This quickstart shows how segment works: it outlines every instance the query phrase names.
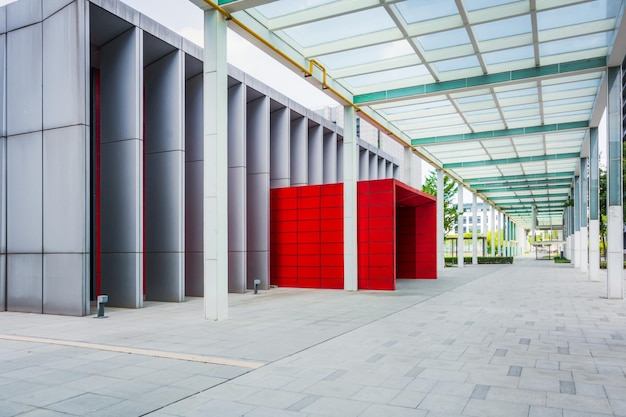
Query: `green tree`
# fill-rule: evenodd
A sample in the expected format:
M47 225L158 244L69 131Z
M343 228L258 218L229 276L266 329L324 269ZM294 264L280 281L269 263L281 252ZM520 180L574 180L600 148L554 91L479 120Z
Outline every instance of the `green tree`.
M599 230L601 245L601 247L604 251L606 247L607 219L607 179L606 170L601 167L599 169L599 210L600 208L599 217Z
M457 184L453 180L446 176L444 176L444 235L446 235L451 231L452 231L458 219L458 213L456 208L452 202L453 197L456 195L458 188ZM422 187L422 191L434 196L437 197L437 175L436 171L432 171L426 179L424 184Z

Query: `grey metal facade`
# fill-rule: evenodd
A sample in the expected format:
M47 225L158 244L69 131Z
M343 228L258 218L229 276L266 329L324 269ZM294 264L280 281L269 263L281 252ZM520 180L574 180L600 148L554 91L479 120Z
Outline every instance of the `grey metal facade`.
M146 300L181 302L187 296L203 296L203 182L204 174L202 49L116 0L21 0L0 9L0 310L86 316L98 288L109 296L110 305L137 308ZM294 102L233 67L229 67L229 291L245 292L255 279L261 279L261 288L269 288L269 190L273 187L341 182L343 128ZM361 180L395 176L401 162L371 145L361 141ZM100 276L97 280L96 258L100 263Z

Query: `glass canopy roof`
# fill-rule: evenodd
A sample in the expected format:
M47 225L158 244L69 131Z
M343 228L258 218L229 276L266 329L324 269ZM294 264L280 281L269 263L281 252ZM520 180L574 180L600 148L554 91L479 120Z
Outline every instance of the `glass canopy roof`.
M589 130L606 104L597 100L605 84L606 73L616 41L626 36L621 30L624 0L350 0L218 0L218 6L231 15L230 27L276 55L281 56L336 98L357 106L361 116L370 120L405 144L413 147L417 153L525 227L530 228L532 205L537 206L539 224L562 225L563 202L568 199L581 155L586 155Z

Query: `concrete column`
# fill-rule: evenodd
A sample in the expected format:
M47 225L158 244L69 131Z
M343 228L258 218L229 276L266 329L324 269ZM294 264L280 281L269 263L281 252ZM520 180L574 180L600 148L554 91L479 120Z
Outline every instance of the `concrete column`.
M589 169L589 265L589 281L600 281L599 274L599 267L600 257L599 242L600 238L599 233L599 158L598 135L598 127L590 129L590 146Z
M491 237L490 241L491 245L491 256L495 256L496 251L495 250L495 237L496 229L495 225L496 221L495 215L496 209L492 206L491 205L489 209L490 211L490 225Z
M369 152L365 149L360 149L357 144L358 159L359 163L358 164L358 180L370 180L369 173L369 162L370 164ZM344 135L344 143L346 139ZM344 163L345 161L345 154L344 156ZM345 166L344 171L345 173ZM345 130L344 133L345 136Z
M267 290L270 284L270 267L269 258L270 236L270 116L270 99L266 95L247 104L247 143L246 147L247 159L247 190L246 194L247 220L247 288L253 288L255 279L261 279L260 289ZM321 161L321 150L318 157Z
M298 115L295 118L292 116L290 136L290 166L291 186L308 185L308 122L305 117Z
M442 273L445 267L444 223L444 172L440 169L436 169L437 181L436 221L437 223L436 227L437 251L437 270Z
M477 233L477 198L476 194L472 194L472 264L477 266L478 260Z
M506 257L510 256L509 249L509 226L510 228L509 220L508 216L504 216L503 235L503 253L505 257Z
M289 119L290 110L286 107L281 107L270 113L270 186L273 188L290 187L290 117Z
M176 50L145 68L145 162L146 224L145 233L146 269L146 300L182 302L185 296L184 266L185 238L185 106L184 96L185 88L185 69L184 52Z
M581 182L579 174L578 176L575 176L574 185L574 204L573 208L574 212L574 265L576 268L580 268L581 256L581 233L580 228L581 208L582 204L581 197Z
M246 85L242 83L237 83L228 88L228 128L227 132L228 142L228 188L227 192L228 202L228 291L235 293L245 293L247 286L247 249L248 245L247 238L247 154L247 104Z
M622 160L623 156L622 129L622 116L621 97L622 91L620 67L609 67L608 72L608 106L607 111L608 115L607 162L607 241L608 248L607 253L607 298L612 299L623 299L624 295L623 280L623 234L624 230L623 217L623 207Z
M354 108L350 106L344 106L344 113L343 165L344 207L344 289L348 291L356 291L358 288L358 265L357 261L358 257L357 234L357 188L358 168L357 163L359 155L359 149L357 144L356 125L356 116Z
M413 168L413 153L412 148L408 146L404 148L403 155L403 176L402 181L406 184L412 186Z
M531 221L532 223L530 228L531 238L532 238L531 242L533 249L535 246L536 237L535 235L537 224L537 206L533 204L532 209L532 217Z
M581 168L580 185L581 206L580 209L580 250L579 254L580 262L580 267L581 272L588 273L588 232L587 225L588 227L587 215L588 193L588 189L589 183L587 173L587 158L581 158L580 163Z
M377 160L378 168L378 175L377 175L379 179L383 179L386 178L386 162L383 158L379 157Z
M316 124L308 128L308 185L317 185L323 183L323 126Z
M337 149L337 136L336 132L325 132L323 138L323 184L330 184L338 182L337 177L338 160Z
M185 159L186 163L185 182L185 291L186 296L202 297L204 293L204 277L203 202L204 198L203 183L204 150L203 101L203 75L199 74L187 80L186 84L185 123Z
M505 216L503 212L500 212L499 219L499 226L498 241L499 255L501 256L505 256L504 249L504 222Z
M226 53L227 46L225 18L215 9L207 9L204 13L204 29L205 45L213 45L204 49L204 109L205 115L204 180L204 251L205 255L204 276L204 304L205 318L215 320L228 318L228 147L228 110L228 79Z
M386 161L386 168L385 166L386 171L385 176L387 178L394 178L394 167L393 163L388 161L387 163Z
M124 33L102 47L100 56L101 86L101 170L102 292L109 295L109 305L134 308L143 307L143 263L144 192L143 141L143 35L141 30L134 28Z
M459 182L458 187L457 201L458 209L458 218L457 222L458 226L457 249L457 267L464 267L464 241L463 237L464 227L464 219L463 186Z

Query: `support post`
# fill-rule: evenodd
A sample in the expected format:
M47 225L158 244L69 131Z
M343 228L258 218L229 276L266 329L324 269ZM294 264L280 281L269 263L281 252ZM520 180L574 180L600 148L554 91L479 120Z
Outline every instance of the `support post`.
M477 251L477 198L476 194L472 194L472 264L477 265L478 263L477 256L478 258Z
M579 221L580 223L580 235L579 258L579 267L581 272L588 273L588 242L587 215L588 191L587 158L580 158L580 212L579 210L580 217Z
M355 109L350 106L344 106L344 113L343 165L344 207L344 289L348 291L356 291L358 288L358 265L357 261L358 257L357 234L357 199L358 159L359 155L356 132L356 118Z
M464 219L463 186L459 182L458 187L458 195L457 199L458 215L457 227L458 231L457 244L457 267L464 267L464 243L463 239L464 227Z
M599 281L600 250L599 245L599 166L598 127L590 129L590 146L589 169L589 227L589 281Z
M445 242L444 237L444 201L445 197L444 192L444 172L440 169L436 169L437 177L437 204L436 208L437 218L436 217L437 225L436 233L437 239L437 268L438 272L443 272L445 265L445 259L444 246Z
M622 88L620 67L609 67L608 72L608 106L607 111L608 115L607 166L607 243L608 247L607 254L607 298L612 299L623 299L623 235L624 231L623 216L623 192L622 177L623 173L622 160L623 155L622 128L622 111L621 100Z
M205 39L204 60L204 188L204 311L206 319L219 320L228 318L228 152L227 121L228 91L226 22L223 16L215 9L207 9L204 13L204 33Z

